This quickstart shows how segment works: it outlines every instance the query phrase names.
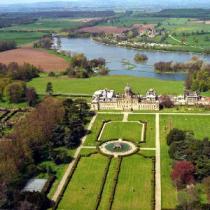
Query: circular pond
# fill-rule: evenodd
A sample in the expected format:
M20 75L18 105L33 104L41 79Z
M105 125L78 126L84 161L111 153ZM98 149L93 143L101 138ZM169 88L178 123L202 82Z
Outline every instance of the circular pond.
M131 143L133 142L125 141L120 139L120 140L109 141L104 143L99 146L100 151L104 154L111 155L115 156L115 157L128 155L134 153L138 149L135 144Z

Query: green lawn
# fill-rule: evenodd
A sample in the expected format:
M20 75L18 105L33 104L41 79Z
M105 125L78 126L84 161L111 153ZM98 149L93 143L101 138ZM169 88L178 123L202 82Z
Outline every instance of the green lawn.
M152 198L152 182L151 184L152 176L152 171L153 165L151 159L146 159L138 155L134 155L132 156L123 158L117 186L113 205L111 210L140 210L138 209L147 210L152 210L151 202Z
M146 130L146 143L141 143L141 147L145 147L147 148L149 147L154 148L155 146L155 115L151 115L137 114L131 114L133 115L129 115L128 120L131 121L142 121L147 123Z
M172 161L169 157L168 152L168 147L166 143L166 137L170 130L170 129L174 128L178 128L184 130L190 130L194 131L196 137L200 139L201 139L207 136L210 137L210 116L189 116L185 115L185 116L180 115L182 116L174 115L176 116L168 115L161 115L160 120L160 130L161 152L161 175L162 197L162 208L174 208L176 205L177 201L176 197L177 195L176 190L172 183L170 176Z
M112 122L105 124L105 125L101 138L99 139L103 141L110 140L118 139L131 140L136 142L140 142L141 141L142 125L137 122Z
M107 120L108 122L109 120L116 121L122 121L123 117L123 115L121 114L113 114L115 115L107 114L98 114L94 123L91 130L90 134L88 135L86 140L85 143L86 146L92 146L96 145L97 138L102 128L103 122L103 121Z
M109 204L109 200L111 196L112 189L114 184L114 178L117 171L116 170L118 164L118 160L115 158L113 158L110 165L109 170L107 177L106 182L104 186L102 197L98 210L104 210L108 209Z
M93 210L94 207L96 203L97 196L99 192L101 183L102 182L102 178L104 174L104 170L107 164L108 159L104 156L97 154L98 155L93 155L90 157L84 157L80 160L77 168L68 186L60 203L57 210Z
M16 41L17 45L19 45L28 44L33 42L37 40L42 37L42 36L47 33L39 32L12 32L0 31L0 40L12 41Z
M54 93L72 94L93 94L93 92L99 89L107 88L116 90L116 92L123 92L125 85L129 84L135 92L140 92L141 94L145 94L147 90L151 88L155 88L159 94L179 94L183 93L183 89L184 81L168 81L149 78L144 78L129 76L114 76L94 77L86 79L71 79L65 76L59 77L49 77L48 78L46 74L42 74L41 77L34 79L28 83L29 86L34 87L39 94L45 94L45 90L48 82L52 82Z

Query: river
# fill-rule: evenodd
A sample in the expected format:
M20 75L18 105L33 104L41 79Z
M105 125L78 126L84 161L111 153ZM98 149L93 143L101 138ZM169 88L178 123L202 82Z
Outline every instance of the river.
M60 49L65 51L69 51L72 53L84 53L87 57L89 59L97 58L101 57L105 59L107 63L107 66L110 70L110 75L130 75L140 77L145 77L161 79L166 80L183 80L187 77L185 73L173 73L169 74L163 73L158 73L154 71L154 63L161 61L167 62L165 61L185 62L191 59L194 54L200 57L205 61L210 62L210 55L201 55L193 53L177 52L167 52L161 51L143 50L133 49L116 46L102 44L94 41L89 38L71 38L61 37L61 44ZM134 60L134 55L139 52L144 54L148 56L148 61L144 62L145 63L137 64Z

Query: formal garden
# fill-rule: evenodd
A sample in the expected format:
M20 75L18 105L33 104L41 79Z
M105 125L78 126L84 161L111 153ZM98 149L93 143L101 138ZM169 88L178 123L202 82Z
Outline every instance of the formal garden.
M157 192L155 165L157 164L157 154L156 130L158 121L160 128L160 164L161 186L161 209L175 209L180 201L180 195L185 191L185 187L179 188L176 184L171 175L175 161L169 155L170 148L167 143L168 135L174 128L186 131L193 131L196 139L202 139L210 135L210 131L209 124L210 116L202 114L188 114L184 115L174 114L159 114L159 121L156 114L133 113L129 114L125 121L125 114L117 113L106 113L98 113L77 159L76 160L68 180L57 204L57 209L86 209L91 210L96 209L101 210L108 209L117 210L142 209L153 210L157 204L155 196ZM198 196L202 205L208 205L208 199L203 182L198 182L196 179L195 185L198 190ZM144 124L144 141L139 141L142 134L142 124ZM111 153L104 153L101 146L108 150ZM129 153L132 146L130 144L134 144L135 150Z
M147 137L146 130L149 125L149 133L154 127L155 120L154 116L146 118L143 122L144 117L136 117L139 115L135 115L131 122L122 115L117 113L115 114L97 114L96 118L88 135L80 153L79 158L75 162L74 170L69 178L66 189L59 198L60 200L57 209L101 209L113 209L117 210L124 209L154 209L155 203L155 155L154 150L141 150L141 146L147 143ZM148 135L151 137L152 133Z

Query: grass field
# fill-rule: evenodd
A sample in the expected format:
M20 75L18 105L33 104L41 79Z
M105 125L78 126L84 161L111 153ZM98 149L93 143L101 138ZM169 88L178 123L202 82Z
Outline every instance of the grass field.
M49 77L45 74L40 77L34 79L28 83L29 86L34 87L39 94L45 94L46 86L48 82L52 82L54 93L72 94L93 94L93 92L99 89L105 89L103 88L113 89L117 92L123 92L125 86L128 84L132 87L133 91L143 94L145 94L147 90L153 87L156 89L159 94L179 94L183 93L183 89L184 81L168 81L149 78L144 78L129 76L114 76L94 77L86 79L71 79L65 76L61 77Z
M137 210L141 209L148 210L152 210L151 202L152 198L152 182L151 184L152 176L152 171L153 165L151 159L146 159L138 155L134 155L129 157L123 158L117 186L116 192L113 205L111 210Z
M26 24L14 26L6 28L5 28L2 30L9 31L15 30L13 31L47 31L45 32L52 31L57 32L63 29L74 29L84 25L85 24L83 20L82 22L82 19L61 18L56 18L52 19L41 19L35 22L30 24Z
M170 18L162 21L161 24L160 28L164 28L169 31L173 33L174 32L178 33L189 32L193 32L200 31L202 30L206 32L210 32L210 24L200 23L197 22L192 19L182 18Z
M99 135L102 128L103 122L105 120L110 121L108 120L117 121L122 121L123 117L121 114L114 115L108 114L98 114L94 123L91 130L90 134L88 135L86 140L85 143L86 146L92 146L96 145L97 138Z
M142 125L137 122L112 122L105 124L105 125L101 138L99 139L103 141L117 139L131 140L136 142L140 142L141 140Z
M58 210L71 210L69 209L76 210L93 210L94 207L96 203L97 195L98 195L104 172L108 159L105 157L101 155L93 155L90 157L85 157L80 160L77 168L68 186L60 203L58 207Z
M175 116L167 115L165 116L161 116L160 119L160 128L161 154L161 173L162 201L162 207L165 208L174 208L177 202L176 194L177 196L176 190L172 183L170 176L172 161L169 157L168 152L168 147L166 143L166 137L170 130L170 129L174 128L178 128L184 130L190 130L194 131L196 137L200 139L201 139L207 136L210 137L210 126L209 122L210 120L210 116L186 116L188 115L182 116Z
M42 36L46 34L47 33L39 32L14 32L4 31L0 31L0 40L12 41L16 41L16 42L18 46L31 43L37 40L42 37Z
M128 120L131 121L142 121L147 123L146 130L146 143L141 143L141 147L147 147L147 148L149 147L154 148L155 146L155 115L148 115L140 114L142 115L137 114L139 115L135 115L131 114L133 115L129 115Z

